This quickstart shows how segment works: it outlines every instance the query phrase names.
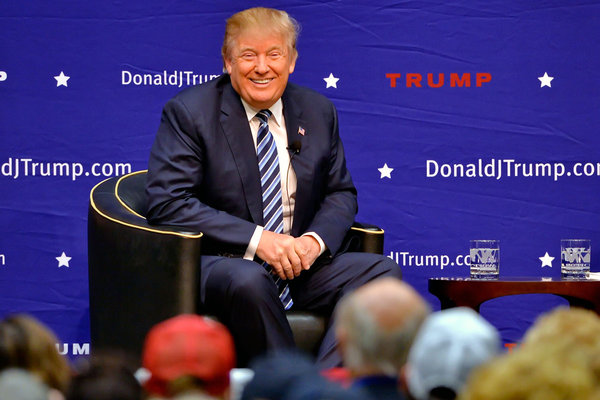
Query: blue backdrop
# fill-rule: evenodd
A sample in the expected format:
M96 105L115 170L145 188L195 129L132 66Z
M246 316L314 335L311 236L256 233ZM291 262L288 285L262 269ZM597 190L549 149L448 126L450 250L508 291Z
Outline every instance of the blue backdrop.
M439 302L427 292L427 277L468 275L466 260L470 239L499 239L501 243L501 276L560 276L560 238L588 238L599 244L600 116L600 34L600 1L377 1L266 1L262 5L285 9L300 22L299 59L291 81L313 88L330 98L338 108L341 135L346 147L349 167L359 191L359 220L378 224L386 230L385 252L402 264L405 277L437 308ZM107 177L145 168L164 102L184 87L211 79L222 72L220 50L226 17L255 4L240 0L218 3L210 1L47 2L6 0L0 8L0 317L12 312L29 312L50 326L65 344L60 349L70 355L89 352L86 216L90 188ZM562 303L549 294L501 298L483 305L482 313L499 329L505 342L516 342L539 313ZM592 271L598 270L599 252L592 252Z

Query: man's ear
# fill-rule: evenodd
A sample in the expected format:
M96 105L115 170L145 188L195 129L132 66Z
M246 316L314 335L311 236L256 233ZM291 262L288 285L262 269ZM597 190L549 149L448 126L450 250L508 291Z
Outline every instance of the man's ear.
M297 60L298 56L298 54L296 50L294 50L293 55L293 57L290 64L288 72L291 74L293 73L295 68L295 64Z
M225 70L226 70L228 74L231 74L232 69L231 60L229 60L226 56L224 59Z

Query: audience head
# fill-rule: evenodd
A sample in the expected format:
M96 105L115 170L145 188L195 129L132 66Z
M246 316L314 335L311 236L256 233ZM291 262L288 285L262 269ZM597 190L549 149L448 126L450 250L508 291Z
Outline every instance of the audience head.
M599 318L595 313L574 308L570 309L558 308L540 317L526 334L522 345L512 352L491 362L473 373L460 398L466 400L559 399L600 399L600 323Z
M584 346L591 350L600 349L600 319L594 311L578 308L558 307L550 312L546 313L539 317L531 328L527 331L522 343L522 345L527 345L538 342L555 341L567 341L577 346Z
M570 399L600 399L600 390L597 377L589 367L589 358L581 349L571 348L560 343L550 342L519 347L512 352L494 360L478 369L472 374L459 397L462 400L535 400L540 399L549 400Z
M549 312L544 314L538 318L534 324L527 332L522 343L522 347L529 346L540 343L560 343L567 348L576 348L580 349L588 356L589 366L596 376L600 384L600 317L594 311L573 307L559 307Z
M321 383L324 381L314 363L309 357L297 351L290 350L288 351L280 351L257 358L250 367L254 372L254 377L248 382L243 391L241 399L246 400L262 399L265 400L278 400L284 398L295 384L307 385L312 387Z
M58 341L56 337L49 329L32 317L24 315L15 315L7 318L0 322L0 371L9 368L20 368L28 371L37 377L49 387L62 392L66 390L70 377L70 370L67 360L60 355L56 346Z
M487 362L499 353L500 345L500 338L497 330L476 312L469 308L462 307L449 309L431 314L424 322L410 350L407 364L405 368L408 387L410 393L416 400L439 399L453 399L465 384L469 375L474 368Z
M291 386L284 397L280 398L283 400L364 400L365 396L362 392L350 389L346 389L334 383L324 380L315 380L308 382L305 380L300 380Z
M338 306L336 317L336 333L344 364L355 376L382 374L397 376L406 359L410 347L421 324L429 312L429 307L418 293L406 283L393 278L381 278L362 286L342 299Z
M140 400L142 397L142 390L140 385L134 375L134 368L128 364L127 359L123 356L117 353L101 353L95 352L91 358L81 363L77 369L77 373L72 379L66 396L66 400Z
M228 390L230 370L235 366L235 356L233 340L229 332L222 324L207 318L196 315L181 315L162 322L151 329L146 338L143 351L143 365L151 374L144 386L149 394L161 396L172 396L190 391L196 391L205 392L213 396L224 396Z
M0 399L5 400L48 400L50 397L49 392L49 388L29 372L22 369L10 368L0 372Z

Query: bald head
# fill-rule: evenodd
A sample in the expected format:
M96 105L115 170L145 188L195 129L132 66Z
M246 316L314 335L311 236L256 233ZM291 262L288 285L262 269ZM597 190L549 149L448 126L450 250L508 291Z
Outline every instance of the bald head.
M360 304L366 312L370 314L381 330L393 330L404 325L409 320L415 316L425 316L427 307L421 296L409 285L399 280L392 278L382 278L364 286L358 289L352 294L354 301Z
M343 299L338 306L336 325L336 331L345 366L358 375L380 373L395 375L405 362L409 348L421 324L429 311L429 307L420 295L408 284L393 278L383 278L371 282L361 287Z

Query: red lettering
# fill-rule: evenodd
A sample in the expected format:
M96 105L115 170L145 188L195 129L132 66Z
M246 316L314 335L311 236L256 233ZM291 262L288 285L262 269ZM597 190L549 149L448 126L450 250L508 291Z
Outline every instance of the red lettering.
M518 344L516 343L506 343L505 342L504 347L508 349L508 353L512 353L513 349L517 347Z
M459 75L456 73L451 73L450 76L450 83L451 87L457 87L455 86L464 87L462 86L470 87L470 81L471 75L470 73L466 73L462 74L462 78L459 78Z
M396 86L396 79L398 79L402 76L401 75L400 73L386 73L386 78L389 78L390 80L390 87L395 88Z
M444 75L443 73L439 73L438 75L439 79L438 78L438 83L434 83L433 80L433 75L432 73L428 73L427 76L428 85L433 88L438 88L443 86L444 84Z
M483 83L485 83L490 82L492 77L490 73L477 73L476 76L476 83L477 87L481 87Z
M407 74L406 75L406 87L412 87L413 83L416 87L422 87L421 83L422 77L422 75L417 73L409 73Z
M451 87L471 87L472 73L450 73L449 82ZM427 85L432 88L440 88L444 86L446 81L446 74L445 73L427 73ZM406 88L417 87L422 88L423 86L424 75L420 73L406 73ZM487 72L479 72L475 74L475 81L476 87L481 87L486 83L491 82L492 78L492 74ZM386 78L390 79L390 87L393 88L397 87L402 76L402 73L385 73ZM437 81L435 78L435 74L437 74Z

